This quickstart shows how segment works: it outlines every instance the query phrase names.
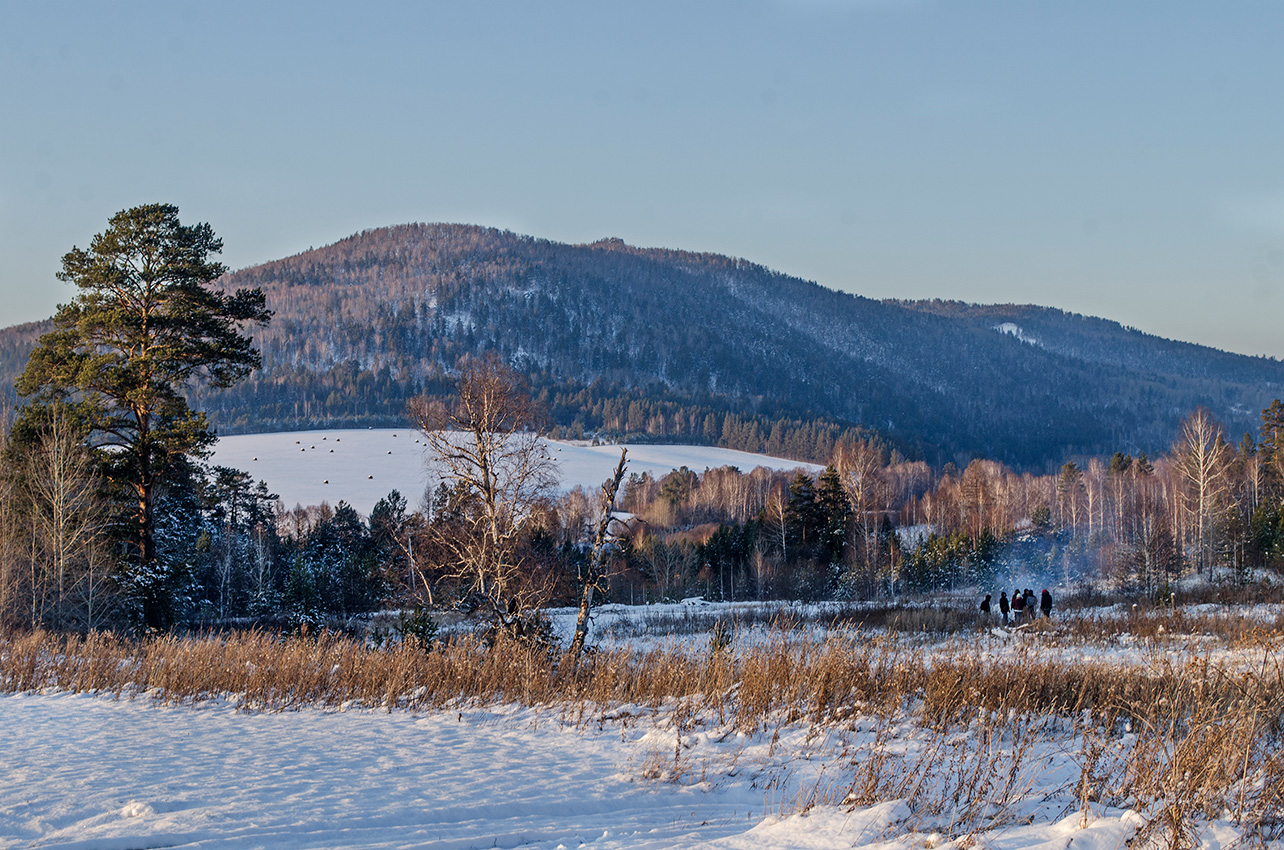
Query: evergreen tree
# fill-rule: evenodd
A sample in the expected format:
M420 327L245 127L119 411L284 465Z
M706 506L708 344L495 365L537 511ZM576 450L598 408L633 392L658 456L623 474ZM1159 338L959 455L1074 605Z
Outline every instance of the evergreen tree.
M355 509L341 500L330 523L328 542L332 548L331 560L334 565L332 576L333 586L331 598L327 601L329 609L337 613L349 614L371 610L383 595L385 588L378 566L378 561L370 541L368 530Z
M1116 451L1112 458L1107 471L1113 476L1123 476L1128 472L1133 463L1133 459L1130 455Z
M821 525L813 480L800 470L789 483L789 497L785 512L786 533L789 544L793 546L810 547L816 545L819 531Z
M192 385L204 381L215 387L228 387L249 374L262 361L240 329L246 322L266 323L270 317L261 290L244 288L227 294L212 284L226 269L209 258L223 247L208 224L182 226L175 206L155 203L116 213L86 249L74 248L64 256L59 279L75 284L80 293L56 312L53 331L41 337L18 383L18 392L31 400L23 415L26 430L42 421L53 404L64 401L91 435L96 461L126 515L132 552L131 573L137 577L144 622L151 629L171 626L172 606L154 594L168 583L153 581L165 568L158 566L156 505L163 483L191 458L205 454L214 438L203 414L192 410L182 394Z
M698 477L696 473L684 465L672 471L662 479L660 495L668 502L675 511L681 507L698 484Z
M1261 414L1260 438L1258 446L1259 453L1271 479L1271 483L1277 495L1284 495L1284 406L1279 399L1275 399Z
M1263 501L1251 516L1249 532L1252 547L1265 563L1272 564L1284 557L1284 507L1277 501Z
M817 543L817 557L826 565L841 562L848 530L852 517L852 509L837 469L831 465L824 470L819 478L815 499L820 528L819 539Z
M177 459L167 470L166 486L156 496L153 509L155 542L154 557L144 564L132 564L128 575L127 590L139 616L152 628L170 628L192 613L199 600L198 572L211 556L214 529L204 516L200 498L200 470L184 459Z
M415 538L423 534L424 518L420 513L408 512L408 501L395 489L374 505L369 518L370 543L381 578L389 588L402 595L417 596L422 590L431 604L433 587L425 578L415 553Z

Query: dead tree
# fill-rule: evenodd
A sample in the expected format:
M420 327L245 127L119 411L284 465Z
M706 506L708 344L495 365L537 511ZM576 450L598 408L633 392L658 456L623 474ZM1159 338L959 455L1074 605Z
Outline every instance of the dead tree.
M581 566L579 576L581 588L580 603L574 635L570 650L572 655L577 657L582 653L588 630L589 615L595 592L605 592L608 573L605 567L605 562L609 528L613 520L612 511L617 493L624 476L626 462L627 448L622 448L619 462L613 476L602 485L598 523L596 529L593 548L588 562Z

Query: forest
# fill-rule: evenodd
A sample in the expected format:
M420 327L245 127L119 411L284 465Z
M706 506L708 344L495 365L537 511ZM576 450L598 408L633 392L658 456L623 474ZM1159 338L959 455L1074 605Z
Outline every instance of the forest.
M875 438L838 442L825 470L817 476L722 468L625 477L615 508L631 518L611 548L602 601L641 603L699 595L709 599L893 599L947 591L992 592L1011 586L1050 586L1065 594L1090 589L1152 600L1168 597L1181 579L1196 575L1222 586L1242 586L1284 566L1284 409L1277 400L1262 412L1259 430L1234 443L1204 410L1185 418L1180 439L1166 453L1068 462L1055 474L1019 473L997 461L975 460L962 469L909 460ZM241 471L190 464L174 477L157 506L159 576L136 576L120 566L120 543L109 505L98 495L89 455L64 431L50 430L33 450L21 453L6 445L0 488L0 612L6 627L63 629L138 628L138 581L162 582L169 628L244 627L366 629L368 615L378 610L458 610L469 605L468 587L452 573L441 542L473 507L469 493L442 485L427 505L414 506L394 490L365 518L343 502L286 510L265 486ZM525 576L542 606L575 604L598 494L577 490L546 493L518 542ZM420 628L407 612L402 627Z

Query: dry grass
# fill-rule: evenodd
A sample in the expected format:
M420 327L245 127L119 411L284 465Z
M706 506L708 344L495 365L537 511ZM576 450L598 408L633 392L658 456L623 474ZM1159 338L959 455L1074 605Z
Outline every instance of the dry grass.
M840 722L854 713L914 712L925 726L944 729L970 724L976 717L995 713L1082 718L1086 713L1112 735L1128 723L1169 723L1214 713L1250 712L1276 732L1284 715L1284 664L1271 636L1246 641L1238 658L1257 658L1252 670L1215 663L1206 656L1172 656L1152 651L1140 665L1074 659L1024 643L997 659L964 640L944 645L930 656L905 643L834 633L822 643L794 640L784 629L760 643L694 655L677 649L600 651L579 662L514 642L492 650L468 636L426 650L411 642L378 650L334 633L306 639L256 632L204 637L158 637L134 641L99 632L85 637L38 632L0 636L0 692L54 690L132 695L146 693L161 701L181 703L233 697L247 710L282 711L306 706L425 709L460 704L589 704L603 709L627 704L654 708L679 697L750 732L779 714L816 723Z
M1261 619L1243 615L1238 607L1228 606L1212 610L1147 606L1121 607L1111 612L1060 617L1050 623L1040 620L1035 625L1049 627L1077 642L1109 643L1123 636L1153 640L1170 640L1188 637L1213 638L1234 648L1278 645L1284 632L1284 616L1277 615L1268 619Z

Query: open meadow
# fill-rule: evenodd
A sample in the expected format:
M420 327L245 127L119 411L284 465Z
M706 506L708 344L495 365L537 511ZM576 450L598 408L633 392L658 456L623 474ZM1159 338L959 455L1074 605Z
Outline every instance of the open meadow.
M281 432L220 437L215 447L211 462L247 471L279 495L286 508L344 500L365 514L394 488L415 505L438 482L440 471L433 468L431 455L415 428L374 428ZM708 446L665 444L629 444L629 471L658 478L682 466L698 471L732 465L746 472L758 467L779 470L802 469L814 474L821 466L771 456ZM545 440L562 491L578 487L595 493L619 459L620 445Z

